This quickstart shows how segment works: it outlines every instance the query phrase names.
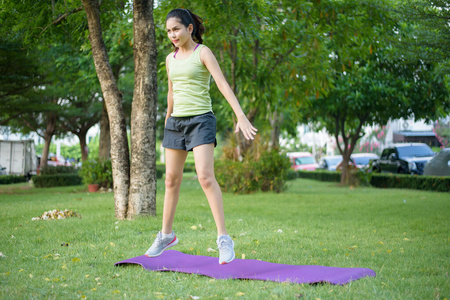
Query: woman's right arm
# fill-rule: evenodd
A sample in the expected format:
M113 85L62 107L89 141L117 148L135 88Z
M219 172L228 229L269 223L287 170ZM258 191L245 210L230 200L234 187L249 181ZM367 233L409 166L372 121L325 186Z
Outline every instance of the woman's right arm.
M169 61L171 53L166 58L166 67L168 79L168 84L167 103L167 111L165 121L165 125L167 121L167 120L171 115L173 111L173 88L172 83L169 76Z

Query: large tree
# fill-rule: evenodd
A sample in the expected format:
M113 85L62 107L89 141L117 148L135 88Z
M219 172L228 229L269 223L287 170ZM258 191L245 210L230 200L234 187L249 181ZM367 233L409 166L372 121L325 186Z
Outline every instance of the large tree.
M111 134L111 154L113 170L116 210L116 217L120 219L133 217L138 214L156 214L156 157L155 152L156 96L156 53L155 32L153 20L153 1L143 0L134 0L133 7L135 82L132 117L132 148L131 177L125 121L122 104L122 98L117 86L109 60L102 34L100 19L100 4L95 0L83 0L83 5L86 12L89 28L89 34L94 61L107 108Z
M155 160L155 143L156 79L155 75L156 55L152 14L153 10L153 1L135 0L132 8L127 1L101 1L93 0L53 1L49 6L47 1L13 0L2 4L2 32L9 32L11 36L20 35L27 45L39 44L50 45L63 36L69 36L78 41L80 49L86 50L85 36L89 37L93 60L107 111L111 138L111 155L113 171L116 217L120 219L131 218L137 214L155 214L156 177ZM123 93L118 89L117 80L131 56L122 54L118 51L108 51L108 42L116 43L115 48L129 49L134 46L136 84L134 93L135 105L133 115L132 144L133 154L136 158L131 166L132 170L132 189L130 192L130 158L128 146L126 119L123 106ZM122 21L124 28L103 36L102 25L109 29ZM128 15L131 10L134 15L133 24L135 28L134 35L128 35ZM81 103L77 96L65 100ZM64 66L65 61L61 58L55 61ZM55 99L60 100L65 98L58 95ZM129 202L129 194L133 200Z
M390 10L386 9L387 1L380 0L367 2L355 2L349 1L342 3L331 1L321 1L316 8L320 15L330 15L330 18L319 20L321 25L329 30L324 32L329 39L322 44L329 52L328 68L329 72L328 80L330 84L327 89L316 89L313 96L308 99L309 104L307 112L304 116L305 120L312 120L317 122L335 136L339 151L343 156L343 167L341 183L346 184L349 179L347 167L352 153L365 125L385 125L390 119L414 117L416 119L435 119L446 114L450 110L449 96L444 77L435 72L437 65L418 60L406 60L400 51L388 40L379 37L395 36L395 23L390 14Z

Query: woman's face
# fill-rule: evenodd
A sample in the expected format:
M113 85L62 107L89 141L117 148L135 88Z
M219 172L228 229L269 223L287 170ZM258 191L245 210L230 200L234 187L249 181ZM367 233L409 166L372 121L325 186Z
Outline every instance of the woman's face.
M175 18L170 18L166 21L166 25L167 33L169 38L176 47L180 47L184 45L185 43L191 39L191 34L193 29L193 25L191 24L187 27L182 24L179 19L174 17Z

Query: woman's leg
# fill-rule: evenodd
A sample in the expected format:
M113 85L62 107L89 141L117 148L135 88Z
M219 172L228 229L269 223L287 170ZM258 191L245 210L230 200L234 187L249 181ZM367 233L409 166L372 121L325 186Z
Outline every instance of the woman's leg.
M221 190L215 178L214 171L214 144L199 145L193 149L196 169L199 181L208 200L216 225L218 233L218 236L227 235L225 224L222 195Z
M180 187L182 180L184 164L185 163L188 152L183 150L178 150L166 148L165 150L166 160L166 167L165 192L163 214L162 233L167 234L172 233L172 227L176 210L176 206L178 202L180 191Z

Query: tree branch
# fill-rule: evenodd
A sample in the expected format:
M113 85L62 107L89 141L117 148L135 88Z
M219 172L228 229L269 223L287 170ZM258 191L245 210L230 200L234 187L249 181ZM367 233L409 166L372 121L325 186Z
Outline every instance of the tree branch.
M51 23L46 26L41 32L38 36L38 38L52 25L58 25L65 19L70 15L78 12L83 10L83 6L82 5L78 7L69 12L67 12L61 15L55 20Z
M13 116L8 118L8 119L0 121L0 126L2 126L8 123L9 121L18 117L22 114L22 113L23 112L19 113Z
M339 142L339 112L337 116L335 116L335 134L336 144L341 155L343 155L343 152Z
M295 41L293 46L287 51L286 52L285 54L278 56L278 57L277 61L276 59L272 67L267 70L274 70L277 65L281 63L284 59L286 57L294 51L297 45L301 42L302 38L301 34L296 41Z

